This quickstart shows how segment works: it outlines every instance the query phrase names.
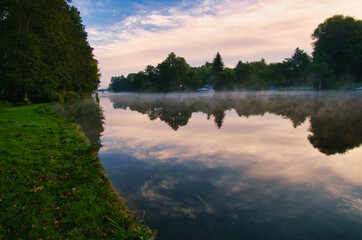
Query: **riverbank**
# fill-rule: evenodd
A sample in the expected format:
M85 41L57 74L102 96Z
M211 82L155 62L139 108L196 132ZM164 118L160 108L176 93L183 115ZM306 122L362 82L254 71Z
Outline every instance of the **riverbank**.
M50 110L51 105L47 104L15 107L8 105L0 104L0 239L152 239L152 233L150 229L142 225L132 212L126 208L125 202L114 190L109 180L106 176L97 156L97 147L92 147L77 125L72 123Z

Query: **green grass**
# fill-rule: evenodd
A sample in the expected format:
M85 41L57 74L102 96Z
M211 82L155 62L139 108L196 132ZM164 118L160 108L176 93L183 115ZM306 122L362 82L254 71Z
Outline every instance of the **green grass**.
M0 239L150 239L154 238L152 231L148 227L142 225L133 212L127 209L125 202L114 190L109 180L105 175L101 164L97 156L97 148L91 146L77 126L50 110L50 104L14 107L0 103Z

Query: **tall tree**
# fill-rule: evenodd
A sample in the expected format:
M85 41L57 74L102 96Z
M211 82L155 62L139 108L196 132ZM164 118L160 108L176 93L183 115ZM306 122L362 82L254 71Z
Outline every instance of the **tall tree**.
M30 1L22 0L3 0L0 5L0 31L1 35L0 46L0 98L13 101L23 101L40 102L58 100L72 94L89 94L99 82L99 73L98 66L88 42L86 33L77 9L68 5L70 1L60 0L49 1L45 0Z
M152 89L150 90L155 90L159 89L158 81L159 75L158 69L151 65L148 65L145 70L145 74L146 74L150 83Z
M184 85L188 75L190 72L190 67L186 62L186 60L182 57L177 57L172 51L168 56L162 63L158 64L157 68L159 73L159 86L161 91L168 90L174 90L179 88L179 87Z
M303 74L311 62L312 60L311 56L310 56L305 52L299 48L296 48L291 58L286 58L284 62L290 72L290 77L292 77L294 81L295 85L299 86L304 84L302 77L303 77Z
M0 24L1 34L1 57L2 57L0 73L1 81L1 96L18 100L23 100L28 102L28 94L29 90L34 84L35 78L39 77L39 68L41 56L40 50L41 46L41 40L38 35L33 32L31 27L37 18L38 4L32 1L26 1L19 3L19 1L5 0L1 5L1 15L2 15Z
M348 16L336 15L327 19L314 30L312 37L315 40L314 45L314 50L313 54L315 62L326 62L333 70L338 77L346 77L348 78L351 73L356 78L361 79L362 71L362 21Z
M218 51L213 61L212 66L212 71L216 73L219 72L223 71L224 69L224 65L223 61L219 52Z

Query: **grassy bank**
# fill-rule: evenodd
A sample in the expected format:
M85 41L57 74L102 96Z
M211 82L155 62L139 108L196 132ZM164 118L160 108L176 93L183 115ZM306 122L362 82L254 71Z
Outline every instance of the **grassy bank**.
M57 114L50 111L50 105L37 105L14 107L0 104L0 239L147 239L152 238L152 233L147 227L140 225L131 212L127 209L123 200L115 193L96 155L97 149L91 146L77 126Z

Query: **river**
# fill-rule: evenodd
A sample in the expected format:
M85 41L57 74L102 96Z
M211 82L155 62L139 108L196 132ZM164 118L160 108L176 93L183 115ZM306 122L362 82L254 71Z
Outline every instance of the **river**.
M142 214L144 223L157 231L158 239L348 239L362 239L362 93L350 91L340 92L270 92L188 93L151 94L143 93L101 93L97 112L102 115L97 119L103 123L95 128L99 129L97 142L101 144L99 156L107 174L116 189Z

